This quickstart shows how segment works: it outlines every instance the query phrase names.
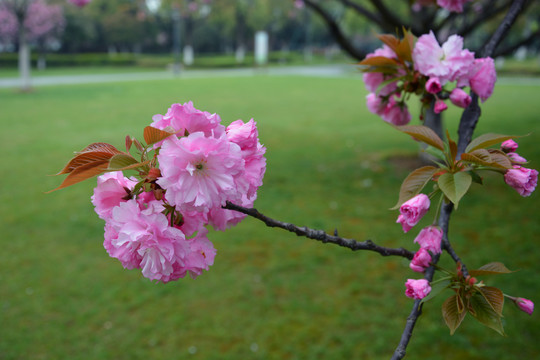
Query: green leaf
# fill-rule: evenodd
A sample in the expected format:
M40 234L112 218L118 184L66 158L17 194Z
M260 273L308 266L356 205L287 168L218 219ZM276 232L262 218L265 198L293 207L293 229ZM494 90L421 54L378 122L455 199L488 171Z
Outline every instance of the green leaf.
M128 154L122 153L123 154L119 154L112 156L109 162L108 169L108 170L112 170L117 171L130 166L134 164L137 164L138 162L135 158Z
M481 294L490 305L495 312L502 318L502 314L504 303L504 296L503 292L499 289L494 287L485 286L478 288Z
M481 176L474 171L471 170L466 172L470 175L471 175L472 179L472 181L481 185L483 185L483 180Z
M450 334L453 335L456 330L460 325L465 317L467 311L458 312L458 307L457 303L458 299L457 295L453 295L444 302L442 306L442 314L446 324L450 330Z
M158 129L151 126L148 126L144 128L144 132L143 134L146 144L149 145L156 143L163 140L168 137L174 134L173 132L170 132Z
M444 151L444 143L440 138L434 131L429 128L425 126L413 125L406 125L402 126L394 126L399 130L409 135L418 140L426 143L440 150Z
M513 271L509 270L505 265L499 262L493 262L485 265L479 268L480 269L470 270L469 273L472 277L473 276L496 275L512 273Z
M451 280L450 279L447 279L437 282L431 284L431 290L429 294L425 297L422 299L422 303L426 302L435 297L450 286L451 282Z
M509 139L515 138L518 136L514 136L504 135L491 133L482 134L482 135L472 140L465 150L465 152L470 152L474 150L482 148L486 148L490 146L495 144L500 143Z
M469 306L475 311L470 311L471 315L481 323L486 326L494 330L500 334L504 336L505 335L500 315L494 310L492 306L481 293L475 293L470 299Z
M406 201L419 194L426 184L431 180L433 176L439 169L435 167L431 166L424 166L426 167L419 168L410 173L407 177L403 182L401 186L399 195L399 199L397 203L391 210L394 210L398 208Z
M454 174L450 173L446 173L441 175L438 180L438 185L441 190L450 201L455 205L456 209L458 208L458 204L461 198L465 195L469 188L472 182L472 178L471 175L465 172L459 172Z

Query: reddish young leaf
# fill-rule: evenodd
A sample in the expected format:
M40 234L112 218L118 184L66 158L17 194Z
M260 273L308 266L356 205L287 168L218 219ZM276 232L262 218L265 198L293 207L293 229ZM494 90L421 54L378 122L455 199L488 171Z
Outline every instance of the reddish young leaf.
M497 262L493 262L485 265L479 268L480 269L470 270L469 273L472 276L474 276L495 275L512 273L513 271L509 270L503 263Z
M389 34L380 34L376 37L380 40L390 48L396 53L397 53L397 49L400 43L400 40L394 36Z
M511 161L505 153L500 150L496 149L487 149L488 153L489 152L493 162L493 166L500 167L506 169L511 169L512 167L512 163Z
M467 311L458 312L458 299L457 295L453 295L444 302L442 306L442 314L445 321L450 330L450 334L453 335L456 330L460 325L465 317Z
M100 174L105 171L106 171L109 160L99 160L92 162L90 162L78 167L69 173L60 186L48 192L49 193L72 185L92 177Z
M481 294L490 305L497 314L502 317L502 313L504 304L504 294L500 289L493 287L486 286L479 289Z
M80 167L92 162L99 161L104 160L102 161L107 161L116 154L109 151L95 151L87 151L81 152L68 162L64 168L58 173L56 175L66 174L71 172Z
M75 153L81 153L93 151L108 152L112 154L116 154L121 152L112 145L107 143L97 142L99 143L92 143L82 150Z
M444 143L436 133L428 127L419 125L405 125L403 126L394 126L399 130L409 135L418 140L426 143L444 152Z
M397 204L390 210L394 210L398 208L406 201L419 194L426 184L431 180L433 176L439 169L435 167L431 166L424 166L426 167L419 168L410 173L407 177L403 182L400 189L399 198Z
M412 53L414 46L414 37L410 32L403 28L404 38L400 40L396 50L397 57L405 61L412 62Z
M174 134L173 132L170 132L158 129L151 126L146 126L148 127L145 127L143 136L145 141L147 145L150 145L158 142L163 140L168 137Z
M131 136L127 135L125 139L126 152L129 152L133 143L133 138L132 140Z
M366 58L359 63L359 65L369 66L374 67L389 67L394 68L398 66L398 63L395 59L389 58L382 56L374 56L372 57Z

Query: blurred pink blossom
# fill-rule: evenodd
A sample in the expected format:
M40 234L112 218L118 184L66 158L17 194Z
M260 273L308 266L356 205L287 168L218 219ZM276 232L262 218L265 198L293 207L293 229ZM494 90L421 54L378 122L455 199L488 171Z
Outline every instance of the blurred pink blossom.
M411 228L417 224L429 209L430 205L430 201L427 195L423 194L419 194L402 204L399 209L400 213L396 222L401 223L404 233L408 232Z
M417 299L422 299L428 295L431 291L430 285L428 281L424 279L414 280L416 279L408 279L405 284L406 288L405 295L410 298Z
M455 105L462 108L467 108L470 104L472 100L470 96L463 89L459 88L454 88L451 93L449 97L451 102Z
M442 231L439 227L435 226L429 226L422 229L415 239L414 242L419 244L421 248L428 250L433 254L440 254L441 252Z
M512 169L507 170L504 176L505 182L516 190L521 196L526 197L530 195L535 189L537 185L538 177L538 171L534 169L530 169L522 167L518 165L514 165Z

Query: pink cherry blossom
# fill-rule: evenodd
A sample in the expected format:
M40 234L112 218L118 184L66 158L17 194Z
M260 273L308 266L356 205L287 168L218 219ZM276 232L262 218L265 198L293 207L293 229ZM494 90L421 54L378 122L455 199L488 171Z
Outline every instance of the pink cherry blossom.
M113 208L117 206L122 202L129 200L129 191L135 186L136 181L124 177L122 171L117 172L112 172L106 173L98 177L97 181L97 185L94 189L93 195L91 198L92 203L95 207L95 211L101 219L108 220L111 216Z
M190 210L207 211L211 208L223 206L227 200L235 201L241 197L237 187L239 179L243 174L245 165L240 148L237 144L231 142L224 136L220 138L207 137L201 132L196 132L180 139L171 136L165 140L158 156L162 177L157 180L158 184L166 190L166 198L170 204L175 205L181 210Z
M199 132L203 132L206 137L220 137L224 132L225 128L221 123L221 118L216 114L211 114L208 112L199 110L193 107L193 103L190 101L184 104L172 104L165 115L155 114L151 126L160 129L171 128L178 132L180 136L183 136L185 131L189 133Z
M16 15L5 6L0 3L0 41L12 42L16 39L18 31L18 26L19 28L18 21Z
M455 105L462 108L467 108L470 104L472 100L469 94L466 93L463 89L459 88L454 88L451 93L449 97L451 102Z
M456 12L460 13L463 12L463 5L469 1L472 1L470 0L437 0L437 4L441 7L451 12Z
M434 109L434 113L437 114L438 114L446 110L448 107L444 101L440 99L437 99L435 102Z
M262 184L262 180L266 170L266 160L264 156L266 149L259 141L258 136L258 132L255 123L252 118L249 122L243 124L242 120L237 120L229 125L226 130L227 138L232 142L240 146L243 160L244 158L245 170L244 175L240 178L238 183L240 190L244 189L248 198L252 197L256 194L257 190Z
M432 259L431 256L427 250L423 248L420 248L415 254L409 265L409 266L413 271L422 273L426 270L425 269L429 267Z
M419 244L421 248L428 250L433 254L440 254L441 252L442 231L439 227L435 226L429 226L422 229L415 239L414 242Z
M423 194L419 194L402 204L399 210L400 214L396 222L402 224L403 231L406 233L421 220L421 219L429 209L430 205L430 201L427 195Z
M505 141L501 144L501 150L507 153L515 152L519 146L518 145L514 140L510 139Z
M231 141L239 145L242 150L247 150L252 149L257 147L258 139L258 131L256 126L256 122L252 119L246 123L241 120L237 120L231 123L226 129L227 138Z
M428 295L431 291L430 285L428 281L424 279L414 280L416 279L408 279L405 284L406 288L405 295L410 298L417 299L422 299Z
M517 298L515 301L515 303L520 309L530 315L532 315L532 314L534 310L534 303L530 300L523 298Z
M489 98L492 95L496 80L496 74L495 65L493 59L489 57L485 58L477 59L474 62L468 75L470 86L473 92L474 92L481 98L483 102Z
M535 189L537 185L538 177L538 171L534 169L530 169L522 167L518 165L514 165L512 169L507 170L504 176L505 182L516 190L521 196L526 197L530 195Z
M129 269L140 268L144 276L152 280L167 282L175 279L173 275L175 266L183 266L185 258L189 252L189 246L182 231L169 226L168 220L166 216L152 207L142 210L136 200L132 199L119 205L113 209L112 216L106 229L109 233L106 237L106 248L111 256L121 261L124 267Z
M435 94L439 93L442 89L442 87L440 81L437 77L430 77L426 83L425 86L425 88L428 93Z
M430 77L437 77L442 85L449 81L453 81L469 73L470 68L474 61L474 54L463 48L463 38L457 35L450 36L446 42L441 47L432 31L431 33L420 36L415 45L412 56L416 69L423 75Z
M202 273L203 270L208 270L209 266L213 265L216 251L212 243L208 240L207 235L208 231L206 228L202 228L193 239L188 239L190 250L185 262L185 269L189 272L191 277L195 278Z

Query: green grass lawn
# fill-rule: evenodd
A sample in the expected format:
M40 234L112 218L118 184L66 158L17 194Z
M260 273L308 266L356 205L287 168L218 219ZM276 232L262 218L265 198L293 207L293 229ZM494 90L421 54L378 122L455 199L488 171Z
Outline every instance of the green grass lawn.
M218 251L214 267L194 281L188 278L169 284L153 284L136 271L125 271L117 260L110 258L102 247L103 223L94 213L89 199L96 181L90 181L50 194L43 193L58 186L62 178L45 176L61 169L73 152L92 142L105 141L121 148L126 134L142 137L142 130L156 113L165 113L171 103L192 100L197 108L219 113L225 123L253 117L258 123L260 138L267 148L268 169L255 206L271 217L332 232L336 227L341 235L362 240L370 238L382 245L413 249L416 230L404 235L395 221L397 212L387 210L396 202L399 185L407 173L409 160L417 154L417 145L365 110L365 92L361 77L333 79L258 76L249 78L184 79L106 84L43 87L25 95L12 90L0 90L0 142L3 149L1 202L2 250L0 254L0 359L388 359L398 342L413 301L403 296L405 279L418 277L401 258L383 258L376 253L356 252L298 237L250 219L225 233L209 233ZM498 176L486 175L483 188L475 184L452 217L450 240L470 269L492 261L500 261L519 272L484 281L502 288L506 293L540 301L540 264L538 250L540 227L538 191L524 200ZM409 359L531 359L539 357L540 324L537 312L530 317L509 304L504 308L505 338L467 318L454 336L450 336L441 316L442 297L426 304L408 350ZM477 132L532 134L519 140L520 154L531 160L530 166L540 168L539 86L500 85L485 104ZM455 133L459 112L453 108L446 114L451 133ZM433 216L431 211L417 228L429 224ZM441 264L454 267L447 258Z

